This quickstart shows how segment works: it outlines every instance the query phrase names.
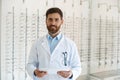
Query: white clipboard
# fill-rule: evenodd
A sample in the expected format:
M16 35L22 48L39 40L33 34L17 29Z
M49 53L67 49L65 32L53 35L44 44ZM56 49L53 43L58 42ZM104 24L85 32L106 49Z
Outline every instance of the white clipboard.
M66 68L41 68L38 70L43 71L47 71L48 74L57 74L58 71L69 71L71 69L67 67L68 68L64 67Z

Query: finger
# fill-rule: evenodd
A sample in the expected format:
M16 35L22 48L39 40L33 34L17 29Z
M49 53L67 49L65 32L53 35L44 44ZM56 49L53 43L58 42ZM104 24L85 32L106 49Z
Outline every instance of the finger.
M47 73L47 71L40 71L40 73Z
M38 77L42 77L46 75L48 74L45 72L44 72L41 71L38 75Z
M62 71L58 71L57 74L60 74L58 75L62 74Z
M63 71L59 71L56 73L65 78L68 76L66 75L65 75Z
M71 72L70 70L68 71L59 71L56 73L62 76L62 77L67 78L70 76Z
M45 76L47 73L47 71L44 71Z

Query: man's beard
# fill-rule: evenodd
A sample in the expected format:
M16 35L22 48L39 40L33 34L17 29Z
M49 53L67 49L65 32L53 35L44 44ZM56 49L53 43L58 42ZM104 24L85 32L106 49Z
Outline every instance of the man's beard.
M60 28L60 26L50 25L51 26L47 26L48 31L52 34L54 34L58 32Z

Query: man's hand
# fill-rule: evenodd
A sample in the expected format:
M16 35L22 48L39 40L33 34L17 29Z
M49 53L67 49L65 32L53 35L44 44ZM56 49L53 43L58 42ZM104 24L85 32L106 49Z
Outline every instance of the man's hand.
M72 76L72 71L59 71L56 73L65 78L68 78Z
M47 73L46 71L41 71L38 69L37 68L34 72L35 76L39 77L40 78L48 74Z

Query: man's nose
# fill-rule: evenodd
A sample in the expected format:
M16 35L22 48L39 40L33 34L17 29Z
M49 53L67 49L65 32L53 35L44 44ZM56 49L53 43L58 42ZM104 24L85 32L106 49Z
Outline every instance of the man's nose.
M55 20L52 20L51 24L54 25L55 25Z

